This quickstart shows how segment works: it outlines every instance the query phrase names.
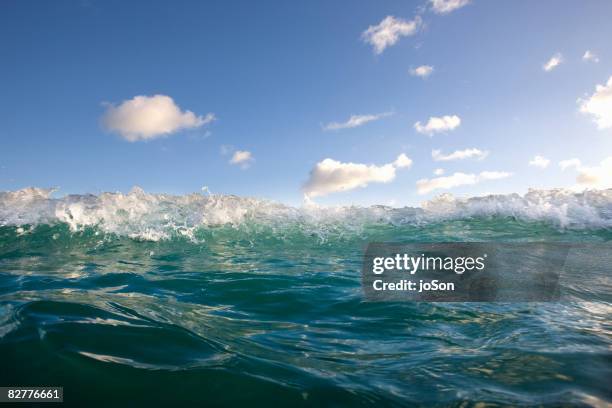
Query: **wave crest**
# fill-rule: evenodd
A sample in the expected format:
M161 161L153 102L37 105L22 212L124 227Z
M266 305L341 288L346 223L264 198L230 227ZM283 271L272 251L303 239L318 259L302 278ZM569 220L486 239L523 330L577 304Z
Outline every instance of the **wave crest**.
M227 195L205 195L198 193L185 195L149 194L136 186L128 193L111 193L76 195L53 198L54 189L30 188L9 192L0 192L0 226L16 226L65 223L75 232L89 226L100 228L103 232L147 240L159 240L178 235L193 238L196 229L225 225L237 227L246 224L267 226L273 228L298 228L309 233L319 234L332 230L359 230L370 225L416 225L462 219L500 217L509 217L526 221L543 221L560 228L612 229L612 189L586 191L578 193L566 190L531 190L525 195L514 194L467 198L457 198L449 194L442 195L417 207L392 208L385 206L360 207L356 206L323 207L308 205L298 208L267 200Z

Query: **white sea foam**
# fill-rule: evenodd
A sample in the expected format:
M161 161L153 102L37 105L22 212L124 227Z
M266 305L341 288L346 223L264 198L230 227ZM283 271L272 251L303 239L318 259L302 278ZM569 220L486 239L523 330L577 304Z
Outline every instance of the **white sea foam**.
M445 194L423 204L423 209L432 217L442 219L451 219L498 216L515 218L527 221L544 221L563 228L571 227L576 228L612 228L612 189L600 190L589 190L578 192L563 189L545 190L532 189L524 195L515 194L503 195L493 195L463 199L456 198L449 194Z
M566 190L532 190L525 194L495 195L465 199L446 194L424 203L419 207L394 208L383 206L360 207L354 206L323 207L311 205L295 208L271 201L227 195L205 195L197 193L186 195L149 194L137 187L128 193L105 193L98 195L69 195L53 199L53 189L29 188L11 192L0 192L0 226L17 226L65 223L74 231L95 225L104 232L148 240L159 240L175 235L181 235L191 238L198 228L225 225L237 227L246 224L268 226L272 228L293 227L317 234L332 230L339 231L359 230L368 225L418 225L449 220L494 217L511 217L526 221L543 221L560 228L612 228L612 189L587 191L579 193Z

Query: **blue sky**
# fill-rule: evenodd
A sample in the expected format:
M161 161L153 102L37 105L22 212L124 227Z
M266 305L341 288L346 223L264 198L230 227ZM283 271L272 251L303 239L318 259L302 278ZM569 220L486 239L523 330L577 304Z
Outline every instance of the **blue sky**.
M60 188L60 194L128 190L137 184L148 192L189 193L206 186L214 193L263 197L293 204L300 204L307 184L315 201L322 204L416 204L444 192L465 196L493 193L525 192L529 187L605 187L612 147L611 104L612 74L612 1L501 1L465 0L289 2L215 1L144 2L64 1L3 1L0 6L0 190L14 190L30 186ZM143 103L169 101L154 95L172 98L164 108L178 108L164 133L155 135L157 120L135 120L129 104L141 95ZM370 26L375 34L387 16L406 31L379 53L365 33ZM430 135L418 132L414 123L456 116L461 124ZM434 162L432 149L446 155L468 149L488 152L487 156ZM360 126L326 131L330 123L345 123L353 115L385 115ZM432 66L434 71L425 78L410 73L419 66ZM392 164L402 152L413 161L409 167ZM558 54L560 63L547 71L542 67ZM423 186L455 186L418 192L417 181ZM437 12L435 3L457 7L445 13ZM562 170L559 161L580 159ZM406 27L420 20L413 33ZM136 130L128 134L126 122ZM440 167L445 174L432 174Z

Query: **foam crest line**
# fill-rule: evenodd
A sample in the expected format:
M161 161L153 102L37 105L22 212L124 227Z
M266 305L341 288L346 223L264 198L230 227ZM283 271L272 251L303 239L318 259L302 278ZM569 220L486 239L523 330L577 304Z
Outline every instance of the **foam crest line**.
M157 240L179 235L191 237L196 229L222 225L240 226L244 224L264 225L274 228L298 228L321 227L355 230L371 225L414 225L460 219L506 217L527 221L543 221L560 228L612 229L612 189L577 192L566 190L531 190L526 194L494 195L464 199L445 194L425 203L420 207L393 208L385 206L360 207L356 206L323 207L308 205L297 208L266 200L228 195L205 195L198 193L185 195L149 194L136 186L128 193L111 193L76 195L53 198L53 189L30 188L9 192L0 192L0 226L16 226L66 223L74 232L86 227L94 226L107 233L143 239Z

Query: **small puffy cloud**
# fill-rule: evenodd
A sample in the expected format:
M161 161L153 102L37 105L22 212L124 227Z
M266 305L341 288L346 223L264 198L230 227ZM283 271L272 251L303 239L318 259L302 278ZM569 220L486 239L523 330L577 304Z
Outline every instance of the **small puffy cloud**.
M440 117L430 117L426 124L423 125L420 121L417 122L413 125L417 132L431 136L435 133L444 132L453 130L458 127L461 123L461 119L456 115L447 115Z
M455 10L465 6L469 4L471 0L429 0L433 11L438 14L447 14Z
M362 33L362 40L373 46L375 54L381 54L386 48L395 44L401 37L414 35L419 29L422 23L421 17L417 16L412 20L405 20L391 16L388 16L377 25L370 26L367 30Z
M495 180L505 178L510 176L513 174L507 172L491 171L484 171L478 174L457 172L449 176L439 177L431 179L422 179L417 181L416 185L418 194L425 194L438 189L449 189L466 185L473 185L482 181Z
M413 161L407 156L403 153L398 156L398 157L394 162L394 166L398 168L408 168L412 165Z
M542 156L538 155L537 155L533 157L533 158L529 163L530 166L542 168L542 169L546 168L550 164L550 160Z
M607 188L612 187L612 156L610 156L601 161L599 165L590 167L588 166L578 166L578 175L576 179L578 183L589 187L602 188Z
M308 199L336 192L349 190L366 187L370 183L389 183L395 179L397 169L410 167L413 161L404 154L400 154L394 162L379 166L356 163L344 163L328 158L316 164L310 173L310 177L303 187L304 194Z
M429 76L433 73L434 69L434 67L433 66L425 65L421 65L421 66L411 69L410 72L411 75L416 76L423 78L425 78Z
M391 116L394 113L390 112L386 112L384 113L376 114L356 115L352 115L347 121L339 123L340 122L332 122L322 127L325 131L333 130L338 130L358 127L366 124L370 122L378 120L385 117Z
M479 160L483 159L488 155L488 151L483 151L479 149L475 148L468 148L470 149L458 150L453 152L449 154L445 155L439 150L432 150L432 157L434 161L445 161L460 160L474 158Z
M418 194L426 194L437 189L448 189L464 185L471 185L476 183L477 179L476 174L467 174L465 173L457 172L452 175L430 179L422 179L417 181L416 185Z
M599 57L591 51L589 50L587 50L583 55L582 59L586 62L591 62L598 63L599 61Z
M444 174L445 172L445 170L441 168L438 168L434 170L433 174L436 176L440 176Z
M575 168L578 173L576 177L576 182L583 187L596 188L608 188L612 187L612 156L609 156L600 162L600 164L596 166L584 166L579 159L574 158L574 159L565 160L559 163L562 169Z
M254 160L251 152L238 150L233 153L229 163L235 165L240 165L244 169L248 168Z
M233 145L220 145L220 152L223 156L232 155L227 163L234 165L239 165L243 169L248 168L255 160L251 152L244 150L239 150L235 149Z
M131 142L143 140L148 140L166 136L180 130L200 127L215 120L215 114L209 113L204 116L198 116L189 110L181 111L172 98L165 95L155 95L153 96L136 96L117 105L108 104L107 109L102 120L105 127L109 130L118 134L126 140Z
M563 62L563 57L561 53L557 53L551 57L547 62L543 64L542 69L547 72L549 72L556 68L558 66Z
M579 168L581 165L581 161L577 158L573 158L571 159L563 160L559 162L559 166L560 166L562 170L565 170L572 167Z
M580 112L592 116L599 129L606 129L612 127L612 77L611 75L605 85L597 85L594 93L586 99L580 99L578 100Z

